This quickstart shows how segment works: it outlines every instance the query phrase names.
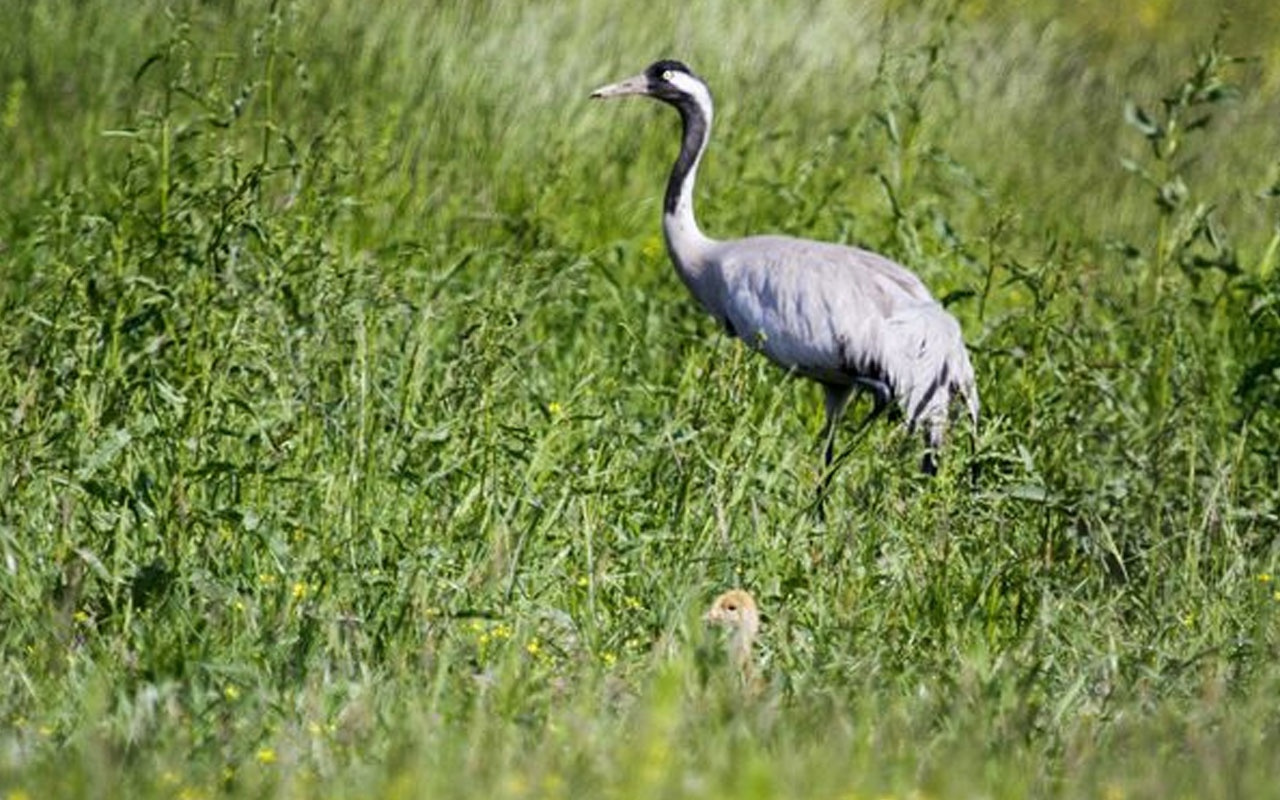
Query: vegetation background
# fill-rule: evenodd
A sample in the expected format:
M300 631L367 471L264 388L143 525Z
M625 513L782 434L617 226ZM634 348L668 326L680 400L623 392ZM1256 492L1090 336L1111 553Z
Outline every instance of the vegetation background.
M769 2L144 2L8 2L0 42L0 798L353 796L620 797L1280 796L1280 270L1280 7L1271 1ZM955 446L936 481L918 477L916 442L884 424L850 447L821 521L809 509L820 474L820 396L715 331L671 272L658 232L661 191L677 142L676 115L650 102L590 104L587 92L664 56L681 57L708 79L720 105L699 192L704 228L716 236L775 231L870 245L914 268L963 322L986 413L975 455ZM766 609L756 694L727 681L698 615L729 585L751 588Z

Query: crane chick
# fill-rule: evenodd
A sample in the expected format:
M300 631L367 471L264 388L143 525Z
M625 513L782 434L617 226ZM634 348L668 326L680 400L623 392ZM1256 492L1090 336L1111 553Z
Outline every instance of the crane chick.
M760 613L757 605L751 594L741 589L733 589L719 595L703 617L708 624L725 628L730 635L725 646L729 662L737 671L745 688L754 686L752 649L760 627Z
M918 277L900 265L876 253L854 247L779 236L759 236L720 242L703 235L694 216L694 182L709 138L714 108L708 86L682 62L662 59L637 76L596 89L592 98L644 95L671 105L679 112L683 126L682 144L665 189L662 226L669 255L684 285L724 329L786 370L818 382L825 389L825 465L832 464L836 427L853 393L870 391L875 402L867 423L896 400L910 430L923 429L926 447L921 469L930 474L936 472L935 454L943 442L953 399L962 398L976 429L979 401L973 372L957 321L936 301Z

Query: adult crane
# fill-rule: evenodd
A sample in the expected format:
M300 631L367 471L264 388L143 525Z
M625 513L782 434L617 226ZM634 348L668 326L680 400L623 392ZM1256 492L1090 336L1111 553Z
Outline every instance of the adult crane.
M961 397L976 428L980 405L972 368L958 322L933 297L916 275L880 254L849 246L774 235L717 241L702 234L694 215L694 188L697 171L708 142L714 107L708 86L682 62L661 59L636 76L594 90L593 99L643 94L671 105L679 112L683 125L682 143L665 191L662 226L668 252L678 274L695 298L729 332L785 369L818 382L825 391L825 460L829 479L837 425L853 393L867 389L875 402L864 426L896 400L909 430L923 429L926 449L921 468L928 474L936 473L936 453L943 441L952 401Z

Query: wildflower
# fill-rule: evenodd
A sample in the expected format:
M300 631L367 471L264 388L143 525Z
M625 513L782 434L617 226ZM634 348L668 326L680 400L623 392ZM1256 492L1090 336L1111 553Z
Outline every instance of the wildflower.
M560 417L563 413L563 407L558 401L553 401L548 404L547 409L548 413L553 417Z
M1268 583L1272 581L1272 574L1265 572L1259 573L1256 577L1257 581L1261 583Z
M295 600L301 600L308 594L308 585L304 582L299 581L294 583L292 587L292 595Z
M564 783L563 779L556 773L549 773L543 776L541 788L543 796L555 796L563 793Z
M644 242L642 248L642 254L646 260L651 260L659 256L662 251L662 243L657 236L650 236Z
M604 664L607 668L612 668L615 664L617 659L616 654L610 651L605 651L601 657Z
M240 696L240 691L235 685L229 685L224 688L223 695L229 701L236 701Z
M589 580L587 576L583 575L578 577L577 582L578 587L582 588L586 588L589 584Z
M74 613L73 617L76 623L83 625L88 623L92 617L84 610L78 610Z
M523 795L527 790L527 785L524 779L518 775L511 775L505 779L505 787L508 794L515 795Z
M276 763L277 757L275 750L269 747L265 747L258 750L256 758L259 763L265 765L270 765Z
M540 644L537 639L531 639L526 645L526 650L530 656L537 657L540 651Z

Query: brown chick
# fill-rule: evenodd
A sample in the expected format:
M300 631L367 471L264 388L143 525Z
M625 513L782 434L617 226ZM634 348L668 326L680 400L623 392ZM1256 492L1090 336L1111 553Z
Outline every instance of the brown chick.
M727 645L729 661L739 673L744 687L751 687L757 684L752 674L753 669L752 648L760 628L760 613L754 598L746 590L734 589L721 594L714 602L703 618L707 623L729 629L730 635Z

